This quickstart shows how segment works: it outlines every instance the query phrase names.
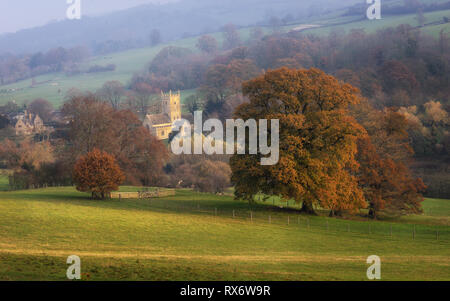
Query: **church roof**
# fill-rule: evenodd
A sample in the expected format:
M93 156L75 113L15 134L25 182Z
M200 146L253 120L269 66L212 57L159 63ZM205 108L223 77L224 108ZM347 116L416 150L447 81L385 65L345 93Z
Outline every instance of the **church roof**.
M171 121L168 115L164 114L150 114L146 116L147 121L149 121L152 125L165 124L171 123Z

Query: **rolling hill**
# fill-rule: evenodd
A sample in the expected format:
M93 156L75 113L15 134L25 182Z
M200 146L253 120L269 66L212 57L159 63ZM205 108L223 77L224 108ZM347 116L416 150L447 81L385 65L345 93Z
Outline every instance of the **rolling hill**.
M0 105L12 101L21 104L27 103L37 98L45 98L57 107L63 102L66 92L73 87L82 90L94 91L102 86L105 81L117 80L125 84L129 82L134 73L142 71L158 52L162 48L169 45L185 47L195 50L197 36L162 44L156 47L144 47L93 57L85 62L85 66L115 64L116 71L96 73L84 73L72 76L61 73L46 74L35 78L37 85L31 87L31 79L20 81L13 84L0 86ZM304 22L290 24L281 28L284 32L301 28L305 34L327 35L333 30L349 31L353 29L363 29L367 32L373 32L383 28L405 24L409 24L413 27L417 26L416 14L402 15L386 15L380 20L371 21L357 16L342 16L346 9L340 9L320 15L303 18ZM440 24L444 17L450 17L450 10L425 12L426 25L420 29L424 33L437 37L441 29L450 34L450 23ZM243 40L247 38L251 27L239 29ZM182 99L192 94L192 90L182 92ZM216 31L213 35L221 42L222 34ZM270 32L270 27L263 27L265 32Z

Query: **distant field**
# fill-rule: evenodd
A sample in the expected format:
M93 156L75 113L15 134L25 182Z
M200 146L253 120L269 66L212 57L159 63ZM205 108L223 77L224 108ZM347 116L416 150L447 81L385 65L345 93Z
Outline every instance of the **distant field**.
M40 97L49 100L56 108L62 103L67 92L72 88L76 88L83 91L95 91L103 85L106 81L117 80L124 84L128 84L134 73L144 70L147 65L162 48L163 46L149 48L141 48L93 58L85 64L92 65L99 65L116 64L116 71L85 74L73 76L68 76L62 73L56 73L39 76L34 79L38 82L45 82L44 84L31 87L31 79L18 82L10 85L0 86L0 89L14 89L20 91L6 94L0 94L0 105L14 100L18 103L25 103ZM172 44L178 46L189 47L194 44L194 39L186 39ZM184 92L181 97L185 97Z
M293 210L282 210L271 205L270 201L249 207L245 202L234 201L232 197L194 193L188 190L178 190L176 196L150 200L115 200L95 201L71 188L50 188L46 189L0 193L0 280L65 280L66 260L69 255L80 255L83 279L88 280L365 280L367 265L364 260L374 253L382 258L382 280L450 280L450 230L448 224L412 224L396 220L371 222L360 220L333 219L322 216L315 217L300 215ZM445 215L448 211L448 200L427 200L425 207ZM133 191L135 187L123 187L122 191ZM413 240L412 231L415 226L416 232Z
M95 91L103 85L105 81L118 80L124 84L128 84L134 73L144 70L147 65L163 47L170 45L185 47L195 50L195 45L198 37L193 37L157 46L130 50L95 57L84 64L89 66L113 64L117 65L115 71L68 76L62 73L54 73L36 77L35 81L43 83L32 88L30 79L8 85L0 86L0 89L15 89L14 93L0 94L0 105L14 100L21 104L29 102L39 97L47 99L57 107L63 102L67 91L74 87L81 90ZM313 18L306 23L289 25L282 28L282 31L288 31L297 27L308 25L320 25L325 27L314 28L305 30L305 34L315 34L322 35L327 34L334 29L342 29L346 31L356 28L362 28L369 32L373 32L381 28L403 24L410 24L417 27L416 15L384 16L382 20L370 21L366 19L362 21L355 17L341 17L336 13L331 13L321 18ZM450 32L450 23L441 25L427 26L421 29L423 32L437 37L441 29ZM450 10L426 13L426 23L442 20L443 15L450 17ZM248 39L251 28L240 29L242 41ZM192 94L194 90L182 91L182 100ZM216 33L213 36L222 44L222 33ZM328 26L330 24L347 23L347 24ZM270 28L264 28L264 32L270 32Z
M62 103L67 92L72 88L76 88L83 91L96 91L107 81L117 80L126 85L135 73L143 71L160 50L169 45L189 48L196 51L196 44L198 37L193 37L153 47L134 49L95 57L86 62L86 66L116 64L116 71L74 75L76 76L68 76L63 73L53 73L35 77L36 82L45 83L31 88L31 79L24 80L13 84L0 86L0 90L5 89L15 89L15 92L4 94L0 94L0 105L14 100L20 104L26 103L38 98L44 98L51 102L57 108ZM240 30L241 38L244 40L248 39L250 28ZM192 94L194 90L182 91L182 102L188 96ZM222 42L222 32L213 34L220 44Z
M395 27L402 24L409 24L412 26L418 26L418 23L416 19L416 14L411 14L409 15L401 15L397 16L389 15L382 15L382 20L370 20L366 19L359 21L354 21L354 17L350 17L338 18L328 22L332 24L350 22L350 23L328 27L309 29L304 32L308 34L316 34L321 35L328 34L333 30L340 29L348 32L352 29L363 29L368 33L375 32L380 29L388 27ZM450 23L431 26L427 26L421 29L422 32L428 34L438 37L440 30L444 29L445 32L450 33ZM441 11L425 13L426 23L430 23L442 20L444 16L450 17L450 10ZM318 24L323 24L319 22Z

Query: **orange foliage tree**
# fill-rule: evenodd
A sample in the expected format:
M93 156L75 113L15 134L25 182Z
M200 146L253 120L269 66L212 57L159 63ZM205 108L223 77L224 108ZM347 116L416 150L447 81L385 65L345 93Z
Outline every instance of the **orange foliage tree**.
M359 148L358 159L360 166L360 171L359 182L364 191L364 195L369 205L369 216L373 218L377 218L379 212L384 211L393 214L399 214L418 213L422 212L421 205L423 198L421 194L426 188L426 187L420 178L414 179L411 175L406 165L400 162L396 162L390 158L384 158L378 154L369 137L358 141Z
M95 148L94 150L79 158L74 167L73 177L77 190L84 192L91 192L92 198L103 199L112 191L118 190L120 184L122 184L125 178L123 173L113 157L107 153Z
M357 160L360 166L358 173L359 186L363 189L365 198L369 205L369 216L376 219L381 211L396 215L422 212L421 204L423 197L421 193L425 191L426 187L420 178L414 178L408 166L412 158L413 152L409 144L409 139L407 131L408 123L404 116L392 110L377 111L366 105L360 107L358 112L361 123L366 129L369 135L359 139Z
M243 92L251 101L238 107L235 117L245 119L280 119L280 162L273 166L260 166L261 154L253 155L234 155L230 161L232 172L232 181L235 186L235 196L252 202L256 194L260 192L270 195L278 195L285 199L292 199L303 203L303 212L314 213L313 205L318 205L331 210L330 216L345 211L353 211L366 206L362 192L358 186L355 172L358 166L355 157L357 150L356 140L366 132L348 113L348 106L359 102L358 90L347 84L342 83L318 69L300 70L283 68L271 71L255 79L244 83Z

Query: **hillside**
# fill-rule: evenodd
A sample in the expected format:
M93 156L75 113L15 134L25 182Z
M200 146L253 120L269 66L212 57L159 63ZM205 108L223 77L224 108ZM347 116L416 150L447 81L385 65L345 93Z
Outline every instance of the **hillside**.
M279 0L275 2L271 0L226 0L220 1L198 0L185 0L161 5L149 4L97 17L84 16L79 20L74 21L68 20L52 23L39 27L20 31L14 34L0 35L0 52L28 53L32 51L43 51L56 47L69 47L77 45L84 45L94 48L98 45L108 40L121 41L132 41L139 44L148 43L148 36L153 29L159 29L165 41L172 41L187 36L195 36L205 32L212 32L219 31L221 27L230 22L240 26L249 26L259 23L266 23L272 16L283 17L290 15L289 19L300 19L310 15L319 15L358 3L358 0L331 1L325 0Z
M349 31L353 29L364 29L368 34L387 27L395 27L402 24L408 24L414 27L418 27L417 16L416 14L408 14L404 15L384 15L381 20L373 20L363 19L356 17L342 17L325 20L320 20L315 23L322 27L305 30L306 33L311 34L316 34L321 35L328 34L332 31ZM429 12L424 14L426 20L425 25L421 28L421 32L436 37L438 37L440 31L443 30L447 33L450 33L450 23L442 24L436 24L438 23L442 23L444 17L450 17L450 10L441 10L443 11Z
M366 280L366 258L375 253L383 259L382 276L384 280L450 280L448 272L449 256L448 208L448 200L428 200L425 205L426 215L418 217L415 225L400 221L370 222L298 215L295 211L282 211L268 203L257 205L250 209L247 203L234 201L231 197L192 193L188 190L178 190L176 196L162 199L93 201L71 188L51 188L47 189L0 193L0 280L65 280L66 257L75 254L81 257L83 279L88 280L328 280ZM440 210L438 216L428 210ZM414 240L412 234L414 226L416 230Z
M11 100L21 104L40 97L47 99L57 107L63 102L66 92L73 87L83 90L96 91L105 81L117 80L125 84L129 82L134 73L144 70L147 65L162 48L169 45L184 47L196 50L195 46L198 36L179 40L154 47L146 47L128 50L94 57L85 62L85 66L116 64L116 71L82 74L71 76L60 73L53 73L35 77L38 84L31 88L31 79L25 80L12 84L0 86L0 104L4 104ZM321 17L312 17L307 19L307 23L298 23L284 26L280 29L285 32L298 29L310 24L316 25L318 27L301 30L306 34L328 35L331 31L336 30L348 32L352 29L363 29L367 32L373 32L379 29L404 24L409 24L415 27L417 23L416 14L404 15L388 15L379 20L370 21L366 19L339 16L345 10L339 10ZM424 33L437 37L440 31L450 33L450 23L436 25L434 23L442 20L444 16L450 17L450 10L425 13L426 25L420 30ZM243 40L247 40L251 27L238 30ZM222 32L217 32L212 34L221 44L222 38ZM192 91L182 92L182 99L190 95ZM269 33L271 28L265 27L264 32Z

